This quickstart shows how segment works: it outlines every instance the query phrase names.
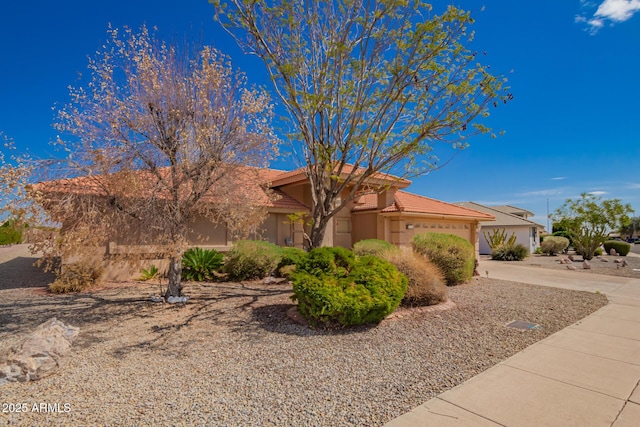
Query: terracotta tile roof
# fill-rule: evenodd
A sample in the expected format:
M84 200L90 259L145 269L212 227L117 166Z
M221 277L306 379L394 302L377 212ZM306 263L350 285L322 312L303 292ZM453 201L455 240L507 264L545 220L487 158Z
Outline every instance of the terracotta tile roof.
M306 212L310 211L309 207L308 207L282 192L278 190L273 190L275 196L275 200L268 201L267 207L279 208L280 209L293 210L296 212Z
M382 212L394 212L423 213L429 215L437 215L461 217L467 217L485 221L494 219L494 216L486 213L422 196L400 190L395 193L394 198L394 203L382 210ZM370 194L361 197L356 201L356 205L353 210L357 211L377 209L377 194Z
M235 186L225 186L233 189L233 193L222 196L215 193L215 186L211 193L204 196L201 201L207 203L216 203L220 196L233 201L236 194L239 203L244 203L248 200L252 200L256 205L298 212L303 211L310 211L308 207L282 192L278 190L272 190L273 198L269 197L265 189L273 178L283 174L284 170L247 168L247 173L230 179L235 179ZM31 187L35 190L50 194L61 194L70 193L100 196L106 196L107 181L103 175L96 175L36 183ZM169 198L168 194L164 194L157 184L158 180L153 174L147 171L139 171L130 177L131 186L127 189L137 195L153 194L158 198ZM257 179L253 173L257 171ZM168 169L160 172L166 173Z
M307 180L306 172L307 168L305 166L291 171L282 173L282 174L272 179L272 186L276 187L284 185L302 182ZM375 173L368 179L373 180L377 180L385 182L390 182L401 188L405 188L411 184L411 181L388 174L382 173ZM342 175L346 176L347 174L351 174L355 170L353 166L347 163L342 170ZM363 171L365 169L360 168L354 172Z

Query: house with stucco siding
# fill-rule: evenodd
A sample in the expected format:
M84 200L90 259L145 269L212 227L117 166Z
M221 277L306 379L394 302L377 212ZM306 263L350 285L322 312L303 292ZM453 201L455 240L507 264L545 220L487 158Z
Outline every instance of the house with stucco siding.
M401 247L410 245L411 238L418 233L431 232L453 234L467 239L476 249L476 254L480 252L481 224L496 220L493 214L470 208L440 201L406 191L412 182L393 176L378 173L369 178L362 192L338 211L327 226L322 246L341 246L350 249L357 241L374 238L385 240ZM305 244L305 235L311 231L307 222L292 219L310 216L313 203L310 184L303 167L292 171L265 169L259 171L260 181L244 180L238 190L248 192L259 205L266 207L268 214L259 231L252 238L265 240L281 246L293 246L303 248ZM194 246L226 251L232 246L234 239L224 223L212 223L202 217L190 225L190 243ZM115 237L105 244L104 252L106 256L126 253L133 250L131 242ZM55 201L55 191L61 191L55 182L38 184L40 191L49 192ZM346 188L341 196L346 198L351 193L351 188ZM343 168L345 174L352 170Z

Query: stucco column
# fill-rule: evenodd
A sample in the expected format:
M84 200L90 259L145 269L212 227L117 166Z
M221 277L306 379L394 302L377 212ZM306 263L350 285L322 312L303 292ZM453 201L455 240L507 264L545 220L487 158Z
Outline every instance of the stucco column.
M480 228L481 226L479 221L475 221L472 226L471 229L471 242L473 243L475 252L475 257L478 261L479 259L479 242Z

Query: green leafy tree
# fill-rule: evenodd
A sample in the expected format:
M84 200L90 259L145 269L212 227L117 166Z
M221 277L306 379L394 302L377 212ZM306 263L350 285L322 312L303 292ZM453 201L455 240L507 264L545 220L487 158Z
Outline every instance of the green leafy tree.
M622 226L619 231L622 236L632 237L636 238L640 232L640 217L634 217L630 219L629 224Z
M579 199L567 199L565 203L553 213L554 220L562 224L564 231L568 232L577 252L581 254L586 261L592 259L597 248L603 244L611 230L619 228L630 223L628 214L632 212L630 204L622 204L619 199L603 200L599 197L588 193L582 193Z
M418 0L401 2L396 0L277 1L210 0L215 8L215 17L246 51L262 58L278 95L287 109L295 131L291 139L302 143L301 160L311 188L313 202L309 241L312 247L321 246L327 226L332 217L362 192L383 191L381 187L366 186L381 173L389 173L399 177L419 176L441 166L434 152L435 144L448 145L455 150L464 149L470 136L491 131L477 120L487 116L489 106L508 101L511 97L503 87L504 79L495 78L479 60L478 55L464 46L474 38L469 28L473 21L469 13L450 5L442 14L435 14L429 5Z

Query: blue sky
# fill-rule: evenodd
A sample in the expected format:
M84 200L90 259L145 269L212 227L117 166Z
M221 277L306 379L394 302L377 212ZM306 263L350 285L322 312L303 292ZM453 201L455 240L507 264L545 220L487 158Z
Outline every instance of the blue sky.
M474 49L488 52L484 58L494 72L507 76L515 100L492 111L487 124L504 135L495 139L480 137L470 140L470 148L458 154L446 167L414 181L410 191L449 202L472 201L487 204L513 204L534 212L536 221L546 226L547 201L552 212L566 199L587 191L630 203L640 217L640 119L638 112L640 93L640 0L544 0L533 2L498 0L485 3L469 0L447 2L470 10L476 20ZM52 106L67 103L69 85L75 84L79 73L85 72L88 58L106 38L107 25L138 27L143 23L157 27L164 39L180 41L194 39L213 46L232 57L234 65L247 73L250 82L265 84L265 69L257 58L244 56L229 37L212 20L213 10L206 0L173 1L155 0L94 2L63 1L0 2L0 130L37 156L46 157L54 154L48 144L55 136ZM436 152L444 161L450 154L438 148ZM274 167L289 168L281 160Z

